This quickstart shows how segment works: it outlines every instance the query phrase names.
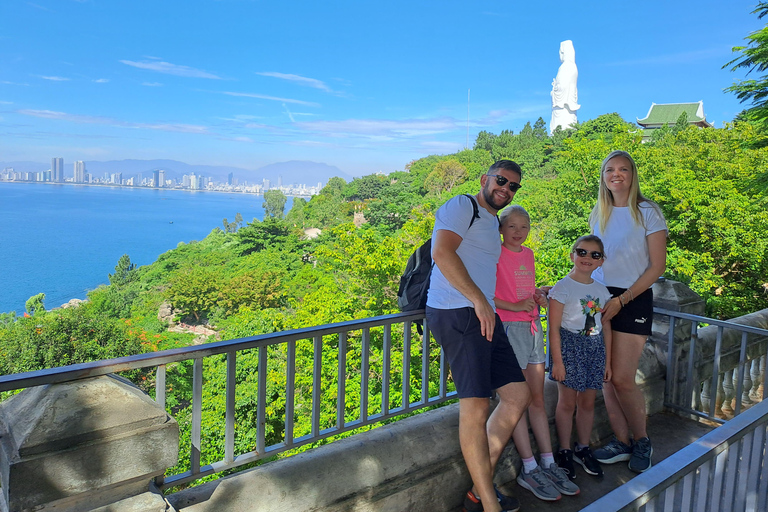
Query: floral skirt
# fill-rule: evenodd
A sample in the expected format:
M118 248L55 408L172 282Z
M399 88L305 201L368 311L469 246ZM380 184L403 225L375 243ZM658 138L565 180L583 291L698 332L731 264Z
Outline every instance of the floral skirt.
M589 389L602 389L605 367L605 346L602 334L587 336L560 328L561 352L566 375L563 385L580 392ZM550 379L555 381L550 374Z

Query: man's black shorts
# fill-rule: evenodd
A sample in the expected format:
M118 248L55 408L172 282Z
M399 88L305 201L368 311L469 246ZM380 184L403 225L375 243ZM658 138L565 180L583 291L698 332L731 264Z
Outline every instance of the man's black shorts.
M474 309L469 307L454 309L439 309L426 307L427 324L434 337L441 346L449 363L459 398L486 398L492 396L492 391L512 382L524 382L525 379L513 350L507 340L501 320L497 314L492 341L488 341L481 333L480 324Z
M622 307L616 316L611 319L611 327L613 331L632 334L647 336L651 335L653 315L653 294L651 289L649 288ZM610 287L609 285L608 289L612 296L616 297L625 292L627 288Z

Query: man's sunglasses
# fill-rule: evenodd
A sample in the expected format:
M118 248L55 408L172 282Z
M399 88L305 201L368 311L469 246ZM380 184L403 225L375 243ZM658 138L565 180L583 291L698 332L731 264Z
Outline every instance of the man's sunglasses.
M508 183L509 188L513 193L519 190L522 186L521 184L509 180L505 177L501 175L493 175L489 174L488 176L492 176L496 178L496 184L502 187Z
M573 251L580 257L584 257L589 254L593 260L599 260L603 258L604 254L599 251L592 251L590 252L581 248L577 248Z

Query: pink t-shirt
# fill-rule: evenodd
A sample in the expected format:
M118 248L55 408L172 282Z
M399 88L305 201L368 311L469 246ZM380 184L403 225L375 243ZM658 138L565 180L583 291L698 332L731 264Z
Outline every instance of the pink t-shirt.
M497 267L497 276L495 296L509 302L518 302L533 296L535 289L535 265L533 251L522 245L522 251L518 253L511 251L502 245L501 255ZM503 309L497 307L497 312L502 321L530 321L539 318L539 310L538 305L532 313L526 312L515 312Z

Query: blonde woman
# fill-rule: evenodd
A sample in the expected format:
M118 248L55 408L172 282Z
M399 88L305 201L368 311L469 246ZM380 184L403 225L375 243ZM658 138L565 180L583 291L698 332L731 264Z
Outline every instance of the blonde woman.
M605 245L605 253L612 255L593 275L596 280L604 284L613 296L602 310L603 318L611 320L612 341L611 380L604 386L603 393L614 437L606 446L595 450L594 455L599 462L609 464L628 460L630 470L639 473L651 468L653 449L646 430L646 412L644 395L635 382L640 357L647 339L651 332L653 297L650 287L665 272L667 226L659 207L642 195L639 185L637 165L626 151L612 151L602 163L598 201L590 216L589 222L593 233L601 238Z

